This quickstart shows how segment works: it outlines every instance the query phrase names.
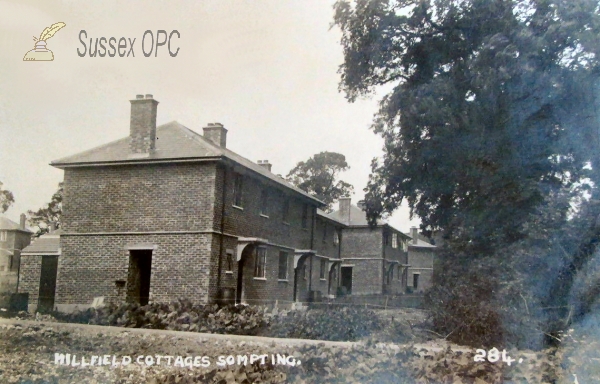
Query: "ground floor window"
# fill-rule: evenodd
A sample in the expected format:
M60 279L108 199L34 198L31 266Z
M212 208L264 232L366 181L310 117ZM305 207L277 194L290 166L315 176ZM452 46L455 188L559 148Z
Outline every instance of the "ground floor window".
M288 276L288 253L283 251L280 251L279 256L279 269L278 278L281 280L287 280Z
M419 280L419 278L420 274L413 274L413 288L416 289L418 288Z
M254 277L261 278L265 278L266 256L267 255L266 248L260 247L257 251L255 264Z
M325 275L327 267L327 260L323 258L322 257L320 264L320 279L325 279Z

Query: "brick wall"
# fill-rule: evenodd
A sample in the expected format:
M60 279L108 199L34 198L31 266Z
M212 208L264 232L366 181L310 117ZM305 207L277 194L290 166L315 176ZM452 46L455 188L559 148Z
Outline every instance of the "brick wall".
M68 232L84 233L97 232L127 232L204 230L213 229L214 192L216 168L216 163L185 164L70 168L65 169L64 185L63 228Z
M353 265L352 292L353 295L371 294L381 294L383 291L383 246L382 227L373 228L363 227L352 227L343 229L342 253L343 266Z
M150 289L151 301L170 301L185 297L195 302L208 302L210 274L211 250L214 235L210 234L98 235L86 235L82 236L63 234L61 238L62 255L59 259L56 294L56 306L68 309L77 305L84 306L89 305L95 296L105 296L107 301L125 301L126 289L117 289L115 280L127 281L130 255L126 247L137 244L157 245L152 254Z
M219 167L216 183L215 225L219 226L221 220L223 177L226 177L225 192L225 209L224 232L243 237L258 237L268 239L272 244L276 244L297 249L311 249L311 227L312 219L316 206L311 204L309 211L307 229L302 228L301 223L302 211L305 200L300 199L297 194L290 193L271 181L261 179L257 176L247 173L243 174L243 189L242 210L234 206L234 184L233 177L234 169L230 167ZM269 188L268 210L267 215L261 215L260 209L262 189ZM290 198L288 220L283 222L283 210L285 198Z
M432 283L434 255L435 251L430 248L422 248L409 246L408 259L410 266L408 269L408 280L407 285L412 288L413 284L413 274L420 274L417 292L422 292L431 287Z
M19 293L29 293L29 311L33 312L37 309L39 292L40 280L42 261L42 256L26 255L21 257L21 262L19 282Z

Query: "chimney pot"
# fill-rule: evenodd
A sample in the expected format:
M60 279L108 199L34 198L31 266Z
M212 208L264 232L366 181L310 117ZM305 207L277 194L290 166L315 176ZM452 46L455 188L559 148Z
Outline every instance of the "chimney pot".
M205 127L203 129L203 136L210 141L219 146L226 149L226 141L227 129L220 123L210 123Z
M350 213L351 201L351 197L341 197L339 200L339 204L340 220L349 225L351 220Z
M272 164L270 164L268 160L258 160L257 164L268 170L270 173L272 168Z
M136 99L143 99L144 97L145 96L141 94L137 94L139 95L136 95Z
M22 213L20 216L20 228L23 230L25 230L26 219L26 215Z
M146 94L145 97L147 99L153 99L153 95L151 94Z

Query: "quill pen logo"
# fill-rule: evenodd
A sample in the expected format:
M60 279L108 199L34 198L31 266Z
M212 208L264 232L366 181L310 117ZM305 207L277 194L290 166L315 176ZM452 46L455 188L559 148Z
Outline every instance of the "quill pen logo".
M45 28L41 34L39 38L34 36L35 45L33 50L28 51L24 57L23 61L54 61L54 56L51 50L47 49L46 42L49 39L59 30L67 25L63 22L58 22L49 27Z

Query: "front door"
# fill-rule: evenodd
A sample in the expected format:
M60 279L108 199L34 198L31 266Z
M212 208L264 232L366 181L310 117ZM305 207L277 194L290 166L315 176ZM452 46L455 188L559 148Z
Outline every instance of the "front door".
M341 267L341 286L346 288L346 294L351 294L352 290L352 267Z
M52 311L54 307L58 260L58 256L42 256L42 260L40 282L39 290L38 309L39 312L48 312Z

